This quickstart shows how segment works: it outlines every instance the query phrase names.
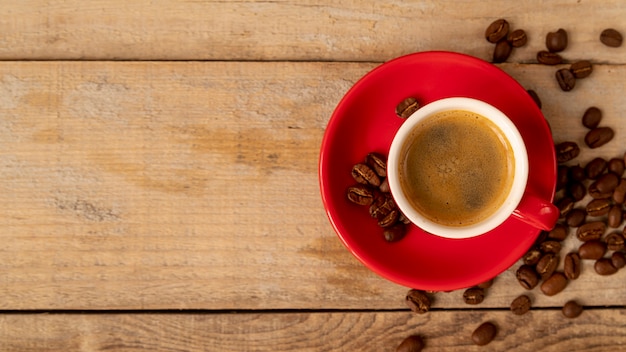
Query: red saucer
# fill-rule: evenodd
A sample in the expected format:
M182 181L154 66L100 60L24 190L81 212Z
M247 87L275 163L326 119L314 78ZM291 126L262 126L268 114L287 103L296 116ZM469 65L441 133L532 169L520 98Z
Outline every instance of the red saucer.
M513 265L533 244L540 231L514 218L510 218L497 228L483 235L468 239L457 240L441 238L426 233L412 225L405 238L395 243L386 243L382 236L382 230L369 215L367 208L350 203L346 198L346 189L355 183L351 176L351 167L362 161L369 152L377 152L387 156L393 136L404 120L395 115L395 106L407 97L415 97L423 105L442 98L458 96L483 100L503 111L516 125L526 143L530 166L530 172L527 188L537 195L552 201L555 193L556 177L556 164L553 141L549 127L541 112L525 89L498 67L479 59L459 53L443 52L422 52L394 59L372 70L354 85L339 103L328 124L322 144L319 165L320 188L324 205L331 223L342 242L363 264L384 278L411 288L446 291L468 287L489 280Z

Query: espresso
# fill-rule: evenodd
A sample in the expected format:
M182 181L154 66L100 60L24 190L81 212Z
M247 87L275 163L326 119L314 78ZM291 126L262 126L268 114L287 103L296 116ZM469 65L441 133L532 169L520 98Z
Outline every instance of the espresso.
M434 222L442 225L456 227L472 225L485 219L498 210L508 195L513 182L514 168L514 155L510 144L500 129L492 122L479 114L462 110L451 110L437 113L427 118L415 127L403 148L403 156L399 165L400 182L412 206L424 216Z

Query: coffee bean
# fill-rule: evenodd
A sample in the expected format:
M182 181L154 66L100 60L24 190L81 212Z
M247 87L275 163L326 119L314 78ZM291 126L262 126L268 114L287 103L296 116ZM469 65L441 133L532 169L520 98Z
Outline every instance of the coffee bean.
M558 54L547 51L538 51L536 57L537 61L541 64L548 65L557 65L562 63L563 62L563 58Z
M477 285L477 287L481 288L486 290L492 286L495 279L496 278L493 278L489 280Z
M356 185L348 188L347 193L347 198L352 202L359 205L371 205L375 198L376 194L374 190L370 187L363 185Z
M596 240L600 239L606 230L606 226L604 222L598 221L589 222L579 227L576 232L577 238L581 241L585 242L591 240Z
M554 239L552 240L562 241L566 239L569 232L569 231L568 227L563 224L556 224L553 229L549 231L547 238Z
M398 241L403 238L406 234L406 226L403 222L398 222L392 226L385 228L383 232L384 239L388 242L394 242Z
M618 251L620 252L616 252L612 253L611 258L611 262L618 270L626 266L626 256L624 252Z
M390 188L387 177L386 179L385 177L384 179L381 183L381 184L378 189L382 192L385 193L390 193Z
M416 98L412 97L408 97L401 102L396 106L395 112L398 117L402 118L406 118L410 117L413 113L419 109L419 104Z
M355 165L352 169L352 177L359 183L369 185L376 187L380 187L381 181L379 177L369 166L365 164L360 163Z
M495 44L499 42L507 36L509 31L509 23L504 19L498 19L489 25L485 33L485 38L490 42Z
M556 155L558 163L564 163L573 159L579 155L580 149L576 142L566 141L567 142L562 142L556 145L555 146Z
M606 236L605 240L607 244L607 248L612 251L620 251L624 249L625 247L625 240L623 236L618 232L614 232Z
M398 209L392 209L391 211L378 219L378 224L380 227L387 228L392 226L396 224L399 218L399 213L400 213Z
M608 213L608 218L607 225L612 228L617 228L622 224L623 220L623 213L622 206L620 205L613 205L610 209Z
M592 179L596 179L606 171L608 167L607 161L600 157L596 157L588 163L585 167L585 171L587 178Z
M510 43L504 40L497 43L494 49L493 56L493 63L501 63L506 61L510 55L512 51L512 47Z
M431 301L428 295L423 291L415 289L412 289L408 291L405 299L408 306L412 311L418 314L423 314L429 311L431 305Z
M622 204L625 202L626 194L626 179L622 178L621 178L619 183L614 192L612 196L613 201L614 201L618 204Z
M583 183L578 181L575 181L568 184L568 192L570 196L575 200L573 201L579 201L583 199L586 195L587 194L587 190Z
M558 209L559 209L561 217L564 217L573 209L575 202L571 197L566 196L560 200L555 204Z
M550 240L546 241L545 241L540 244L540 248L543 253L550 253L557 254L560 252L561 248L561 244L559 241Z
M579 248L578 252L581 259L586 260L595 260L599 259L603 257L607 250L607 246L603 241L597 240L589 240L591 241L584 242Z
M566 219L566 224L571 227L578 227L584 223L586 219L587 212L585 210L578 208L572 210L567 214Z
M570 70L576 79L580 79L588 77L592 72L593 71L593 67L590 61L586 60L582 60L572 63L570 66Z
M379 197L375 198L373 203L370 205L369 210L370 216L377 219L382 219L394 210L397 210L397 207L391 195L387 194L381 194Z
M527 42L527 36L526 32L522 29L518 29L511 32L509 33L507 37L507 41L510 43L512 47L516 48L524 46Z
M537 264L542 255L542 252L537 248L532 248L524 255L523 260L524 264L528 265L533 266Z
M562 91L570 91L574 88L576 83L576 79L573 74L569 69L564 68L556 71L555 76L558 83Z
M473 287L465 290L463 294L464 303L474 305L482 303L484 299L484 295L485 295L484 289L477 287Z
M548 296L552 296L557 294L561 292L566 287L568 283L568 279L563 273L559 272L555 272L553 275L548 278L541 284L540 288L543 293Z
M588 194L594 199L606 199L610 198L614 194L611 192L601 192L597 189L597 185L598 184L594 183L589 186L588 190Z
M369 153L366 157L366 164L380 177L387 177L386 168L386 158L379 154L375 153Z
M608 170L613 173L617 175L618 177L622 177L623 174L626 167L625 166L624 160L619 158L614 158L608 161Z
M573 280L577 279L580 275L581 269L581 259L578 253L573 252L566 254L564 261L564 273L568 279Z
M586 134L584 139L587 146L591 148L596 148L600 147L604 145L613 139L614 135L614 131L609 127L598 127L593 129Z
M522 287L528 290L532 290L539 283L540 277L532 266L528 265L521 265L516 272L516 277L518 281Z
M603 193L612 193L616 188L620 182L620 178L616 175L612 173L608 173L601 176L593 183L589 187L590 189L593 188L597 189L598 192Z
M600 41L607 46L612 47L619 47L622 45L623 39L621 33L614 29L610 28L602 31L600 35Z
M472 341L478 346L482 346L486 345L492 341L495 337L497 333L497 328L493 323L489 322L485 322L476 328L473 332L471 336Z
M613 264L610 258L600 258L595 262L594 267L595 271L600 275L604 275L603 276L615 274L618 270Z
M562 313L565 317L570 318L575 318L579 316L580 316L583 311L583 306L579 304L575 301L573 300L569 300L571 301L566 302L562 309Z
M401 343L396 349L396 352L418 352L422 351L425 345L423 340L421 336L417 335L413 335L404 339Z
M602 118L602 111L598 108L594 106L592 106L587 109L584 113L582 119L582 124L586 127L590 129L594 129L594 128L598 127L599 124Z
M556 188L557 191L562 189L565 187L569 184L569 169L567 166L563 165L559 165L557 169L557 173Z
M586 208L586 212L591 216L602 216L608 214L611 205L609 200L607 199L594 199L587 204Z
M544 280L551 276L554 273L558 266L560 258L557 254L551 253L545 253L540 259L535 268L536 271L541 277Z
M526 313L530 310L531 306L531 300L529 296L525 295L521 295L519 296L513 300L510 306L510 310L516 315L522 315Z
M574 181L576 181L581 182L586 180L586 176L585 169L579 165L574 165L569 168L569 177Z
M541 109L542 107L542 103L537 93L533 90L527 90L528 93L531 97L537 106Z
M567 47L568 43L568 37L567 33L564 29L560 28L555 32L549 32L546 37L546 45L547 49L551 52L558 52L562 51Z

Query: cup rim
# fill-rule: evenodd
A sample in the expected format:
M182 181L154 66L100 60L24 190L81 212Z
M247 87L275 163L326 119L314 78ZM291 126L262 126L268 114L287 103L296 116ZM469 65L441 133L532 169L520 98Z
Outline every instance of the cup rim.
M496 228L509 218L522 200L528 179L529 163L526 147L520 133L514 123L501 111L492 105L481 100L464 97L448 97L431 102L419 109L406 119L393 138L388 155L388 180L391 192L398 207L409 220L424 231L437 236L453 239L462 239L482 235ZM450 110L468 110L480 114L496 124L506 136L513 150L515 159L515 169L513 182L508 194L499 210L480 222L467 226L457 227L438 224L424 217L414 210L400 186L400 181L397 172L401 153L406 139L417 124L426 118L436 113Z

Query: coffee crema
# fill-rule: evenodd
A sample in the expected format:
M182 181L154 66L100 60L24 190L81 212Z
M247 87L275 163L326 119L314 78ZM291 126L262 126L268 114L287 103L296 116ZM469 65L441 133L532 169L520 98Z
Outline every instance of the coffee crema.
M445 226L458 227L472 225L486 219L500 208L510 192L513 182L515 163L513 149L502 131L492 122L483 116L470 111L460 110L450 110L433 114L415 126L402 149L402 157L399 166L400 184L412 206L425 217L434 222Z

